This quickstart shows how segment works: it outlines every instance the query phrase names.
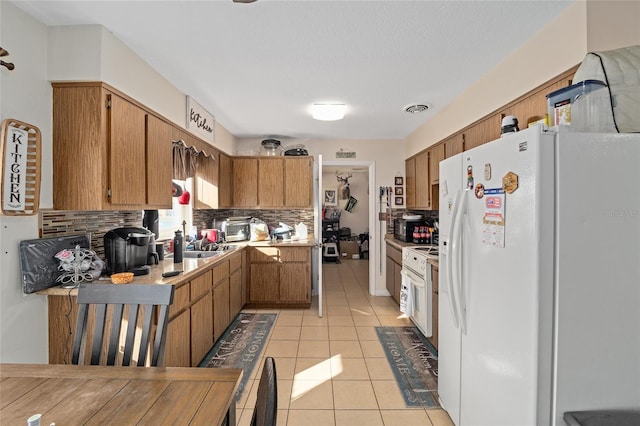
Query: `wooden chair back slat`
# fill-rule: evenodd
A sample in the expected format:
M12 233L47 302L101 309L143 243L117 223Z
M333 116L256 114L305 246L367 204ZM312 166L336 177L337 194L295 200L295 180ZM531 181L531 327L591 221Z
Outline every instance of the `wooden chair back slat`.
M81 284L78 293L78 318L72 356L72 364L82 363L89 356L91 364L120 365L127 366L132 365L145 366L148 357L151 366L162 366L168 320L169 307L173 301L174 288L170 285L140 284L117 285L111 284ZM88 344L91 350L89 354L85 354L85 348ZM93 322L93 331L88 327ZM152 352L149 356L149 347ZM94 305L94 309L88 308ZM137 359L133 358L137 353Z

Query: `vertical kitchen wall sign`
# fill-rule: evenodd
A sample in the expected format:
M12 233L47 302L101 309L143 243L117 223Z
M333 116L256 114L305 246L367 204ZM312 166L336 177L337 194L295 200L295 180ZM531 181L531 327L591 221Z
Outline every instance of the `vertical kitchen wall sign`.
M187 96L186 124L186 128L192 131L209 143L213 144L215 140L215 117L207 111L190 96Z
M3 215L35 215L39 209L41 174L41 132L37 127L14 119L7 119L2 122L0 138L2 161L1 210Z

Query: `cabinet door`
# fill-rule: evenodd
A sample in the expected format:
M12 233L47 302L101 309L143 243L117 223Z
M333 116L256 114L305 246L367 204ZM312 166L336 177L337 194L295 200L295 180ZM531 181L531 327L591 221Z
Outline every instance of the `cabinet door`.
M173 167L172 154L172 126L160 119L147 113L146 152L147 175L146 178L146 204L152 206L171 208L172 204L171 183Z
M106 171L108 163L106 136L106 96L100 87L60 87L54 82L53 87L53 162L53 205L55 210L101 210L105 208L108 185Z
M217 209L220 205L219 201L220 195L219 180L220 156L217 151L213 151L212 157L199 156L197 162L197 169L194 181L194 209Z
M464 136L461 132L445 140L445 158L449 158L459 153L463 152L464 148Z
M171 367L191 367L190 336L190 327L191 321L190 310L186 310L168 323L166 341L164 360L164 366Z
M220 152L219 158L220 162L219 167L219 176L218 180L219 184L219 208L232 207L232 184L233 174L232 159L228 156Z
M402 266L394 262L394 293L395 297L394 297L399 303L400 299L400 295L402 279L401 272Z
M230 322L230 285L229 276L222 281L216 284L213 290L213 309L214 313L213 318L213 330L214 340L219 339L222 334L226 329Z
M250 265L250 270L248 296L248 302L277 302L279 299L279 265L276 263L254 263Z
M385 285L386 283L386 288L390 295L399 303L399 299L396 299L395 290L395 271L394 267L395 263L390 257L386 257L386 278Z
M430 168L429 173L430 183L435 184L439 183L439 162L445 159L445 146L442 142L430 148L430 158L429 162Z
M432 266L432 279L433 287L432 310L432 335L431 342L436 350L438 347L438 317L439 313L438 309L439 293L439 270L436 266Z
M258 160L258 206L263 207L282 208L284 203L284 158L262 158Z
M415 207L419 209L430 209L431 206L430 201L431 190L430 192L429 167L429 153L426 151L415 157Z
M306 303L310 302L311 277L310 270L310 265L305 263L282 263L280 271L280 295L279 300L282 302L302 302Z
M407 209L412 209L416 207L416 162L415 157L405 160L406 189L406 205Z
M242 271L238 269L230 276L229 280L230 290L229 302L229 306L230 311L229 316L231 322L243 307L242 294L243 289L242 284Z
M212 307L210 295L206 295L193 304L190 309L191 315L191 365L196 367L207 354L213 345L213 336L211 330L213 322Z
M285 188L284 199L284 207L309 208L313 206L312 194L313 172L312 166L313 162L313 157L307 157L299 158L294 157L290 158L285 158L285 175L284 184Z
M144 205L146 201L145 140L145 126L146 114L144 110L111 93L108 120L110 133L109 172L109 183L110 203L116 205Z
M254 207L258 206L258 199L257 195L258 183L258 160L254 158L233 158L233 207Z

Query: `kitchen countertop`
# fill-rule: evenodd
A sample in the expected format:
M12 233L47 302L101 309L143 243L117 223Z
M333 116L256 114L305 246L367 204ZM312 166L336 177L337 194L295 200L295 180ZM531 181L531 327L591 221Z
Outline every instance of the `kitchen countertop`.
M184 258L182 263L174 263L171 255L167 256L156 265L150 265L150 273L146 275L135 276L132 283L139 284L165 284L174 285L181 284L196 276L247 247L312 247L316 244L312 234L307 240L277 240L275 243L269 240L256 242L247 241L228 243L227 244L237 247L222 254L206 258ZM77 296L77 288L70 289L57 286L46 289L36 292L40 295L55 296ZM184 272L173 277L163 278L162 274L166 272L174 271L179 270ZM99 283L110 283L110 277L101 277L100 279L92 282Z
M411 242L406 242L396 239L393 234L385 234L385 242L391 245L400 250L405 247L410 247L418 245ZM434 266L439 268L439 259L432 256L428 256L428 262ZM425 246L424 244L419 246Z

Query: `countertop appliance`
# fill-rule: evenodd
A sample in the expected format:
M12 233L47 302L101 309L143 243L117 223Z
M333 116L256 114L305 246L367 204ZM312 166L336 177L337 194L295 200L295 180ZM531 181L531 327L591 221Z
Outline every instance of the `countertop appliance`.
M132 227L122 227L113 229L104 234L104 246L106 262L106 270L109 275L120 272L132 272L136 275L144 275L149 274L150 270L148 265L150 258L150 242L154 233L144 228ZM155 251L155 238L153 241L153 251Z
M250 236L250 217L230 217L225 221L223 222L221 228L224 233L226 242L231 242L244 241L249 240Z
M431 221L419 220L394 219L394 236L395 238L404 242L411 242L418 244L432 244L433 242L431 234L423 239L417 240L414 242L414 233L418 227L433 228L433 223L429 223Z
M548 133L537 125L446 159L440 163L439 374L438 391L442 405L456 425L563 425L564 411L638 408L640 401L640 299L640 195L636 173L640 150L640 134L615 134L577 133L562 127Z
M433 333L432 309L433 287L431 270L431 266L428 262L430 256L435 256L437 259L437 246L402 247L402 282L401 299L404 297L410 299L406 301L412 305L409 309L408 315L421 332L427 337L431 337Z

